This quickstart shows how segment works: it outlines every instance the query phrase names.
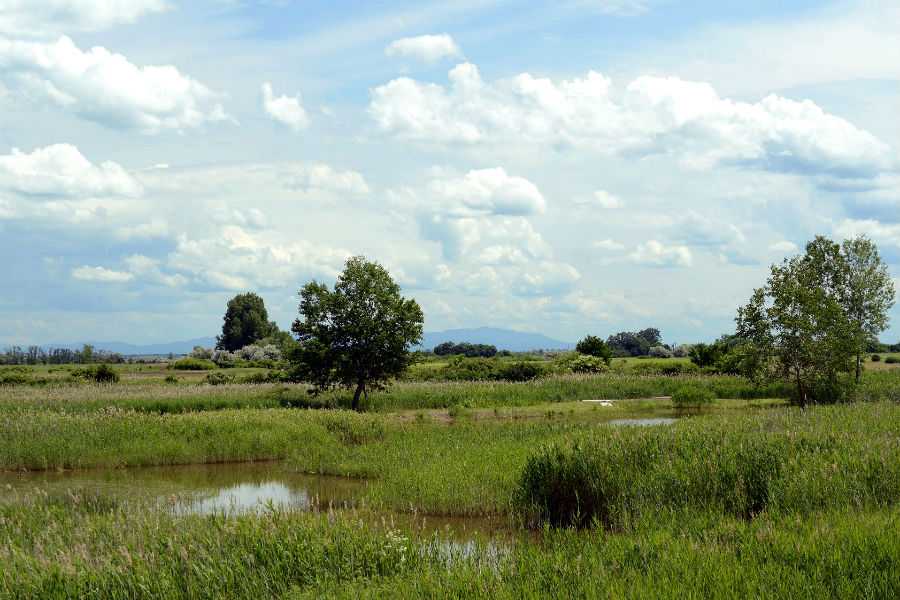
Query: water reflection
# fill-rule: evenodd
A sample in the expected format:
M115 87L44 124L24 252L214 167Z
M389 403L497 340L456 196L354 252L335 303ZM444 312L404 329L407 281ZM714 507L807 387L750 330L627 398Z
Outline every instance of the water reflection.
M501 517L454 517L399 513L373 512L364 505L369 483L364 480L303 474L292 470L286 464L275 462L258 462L118 469L103 469L63 472L0 473L0 502L11 502L37 491L53 496L102 497L126 503L150 502L180 515L225 513L231 515L265 511L274 508L282 510L320 511L361 509L355 514L387 529L402 529L420 536L438 535L441 539L467 544L476 539L493 539L512 536L508 521Z

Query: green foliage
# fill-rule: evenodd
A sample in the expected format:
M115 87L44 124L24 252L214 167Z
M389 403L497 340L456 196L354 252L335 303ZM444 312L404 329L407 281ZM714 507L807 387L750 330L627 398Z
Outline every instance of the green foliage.
M540 377L544 374L544 370L537 364L533 362L521 361L504 364L499 368L498 378L505 381L514 382L524 382L531 381Z
M875 354L871 356L871 361L874 362L881 362L882 359L880 355L876 354Z
M497 355L497 349L494 345L464 343L454 343L449 341L436 345L432 352L437 356L445 356L462 355L468 357L482 357L489 358Z
M586 354L578 354L563 363L570 372L578 374L597 374L605 372L609 370L608 362L603 357Z
M659 330L654 328L648 328L638 332L621 332L610 336L607 340L607 344L615 356L648 356L650 347L662 345L661 335Z
M715 398L714 394L706 388L695 386L685 386L679 388L673 393L672 398L673 404L679 408L698 407L714 403Z
M293 325L293 331L298 336L300 344L293 357L297 377L310 382L317 393L336 387L355 388L353 407L359 409L361 396L384 387L390 378L402 374L412 361L410 347L419 343L422 335L424 315L415 300L402 298L400 288L381 265L366 260L362 257L353 257L348 260L332 292L323 284L311 282L301 290L300 316Z
M255 293L251 292L237 295L229 301L223 321L222 333L217 339L217 348L233 352L268 337L277 335L279 330L276 324L268 321L268 314L263 299Z
M617 530L651 518L659 511L680 514L700 512L748 519L768 510L785 514L803 514L836 507L876 507L900 503L900 456L894 450L899 424L880 421L899 411L895 405L861 405L855 406L819 408L810 414L785 409L758 415L709 419L685 419L671 426L645 427L608 433L599 431L545 447L526 462L515 496L515 505L524 519L534 524L545 522L555 526L588 526L595 522Z
M589 335L578 342L576 346L576 351L581 354L590 356L601 359L605 362L607 366L610 364L613 354L612 349L600 337Z
M73 370L70 375L72 379L86 381L101 384L111 384L118 383L120 379L119 374L111 367L105 364L95 366L82 368Z
M900 357L894 356L890 356L886 358L884 362L887 364L896 364L900 363Z
M234 376L228 375L224 373L220 372L214 372L208 374L205 380L208 385L216 386L221 385L225 385L229 384L234 383L235 379Z
M198 371L213 370L217 368L216 364L210 360L190 357L186 357L173 362L169 363L168 368L174 370Z
M178 378L174 375L167 375L164 381L168 384L176 384L179 382Z
M792 382L795 387L793 397L798 404L844 401L852 397L853 385L861 380L860 358L868 341L886 327L886 310L893 304L894 290L873 244L864 238L848 241L842 246L819 236L807 244L805 255L786 259L781 266L773 265L767 285L755 291L749 303L737 312L738 335L746 341L748 370L760 378L778 377Z

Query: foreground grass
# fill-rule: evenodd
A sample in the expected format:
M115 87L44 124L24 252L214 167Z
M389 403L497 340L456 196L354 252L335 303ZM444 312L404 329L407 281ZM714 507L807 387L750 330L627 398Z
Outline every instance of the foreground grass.
M35 496L14 507L0 507L0 598L105 598L436 597L485 598L602 597L677 598L691 597L844 598L850 597L889 598L900 595L900 514L896 509L854 513L834 510L806 520L766 514L750 522L706 515L690 515L619 534L571 531L548 532L534 544L523 538L499 549L486 543L463 548L432 539L418 539L404 532L368 523L353 514L315 515L274 511L261 515L235 517L184 517L91 499Z

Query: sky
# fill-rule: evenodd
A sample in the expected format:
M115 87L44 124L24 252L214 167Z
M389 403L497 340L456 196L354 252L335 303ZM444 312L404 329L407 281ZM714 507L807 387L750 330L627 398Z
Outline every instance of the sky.
M380 262L424 309L427 331L487 325L542 333L564 340L657 326L669 344L708 340L733 330L735 311L765 279L770 265L796 253L817 233L839 239L864 234L876 241L896 281L900 281L900 5L892 0L819 1L645 0L416 0L0 0L0 345L105 340L150 343L210 336L219 331L227 299L248 289L263 295L272 317L286 330L297 313L297 290L311 279L333 283L347 257L359 254ZM894 309L886 341L900 339L900 309Z

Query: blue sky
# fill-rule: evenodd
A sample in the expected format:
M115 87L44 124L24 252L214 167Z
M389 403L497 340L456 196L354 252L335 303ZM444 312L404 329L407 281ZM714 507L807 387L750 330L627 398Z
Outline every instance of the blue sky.
M877 241L896 278L900 276L900 29L900 7L889 1L730 2L657 0L374 2L262 0L0 0L0 277L0 344L105 339L145 343L213 335L219 328L225 303L236 291L257 290L283 328L296 314L296 290L311 277L332 282L348 255L363 254L384 263L425 310L427 330L488 325L535 331L563 339L656 325L669 343L710 339L732 329L735 309L765 278L768 265L796 252L813 235L868 235ZM896 341L897 325L884 338Z

